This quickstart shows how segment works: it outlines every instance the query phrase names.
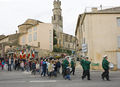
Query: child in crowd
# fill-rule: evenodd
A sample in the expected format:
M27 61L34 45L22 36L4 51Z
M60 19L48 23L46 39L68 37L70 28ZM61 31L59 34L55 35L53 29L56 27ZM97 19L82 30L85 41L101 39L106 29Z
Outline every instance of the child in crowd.
M4 68L5 63L3 59L2 64L2 71Z
M21 66L21 70L24 71L24 62L22 61L20 65Z
M66 72L65 81L66 79L71 80L70 75L70 67L68 67L66 68Z

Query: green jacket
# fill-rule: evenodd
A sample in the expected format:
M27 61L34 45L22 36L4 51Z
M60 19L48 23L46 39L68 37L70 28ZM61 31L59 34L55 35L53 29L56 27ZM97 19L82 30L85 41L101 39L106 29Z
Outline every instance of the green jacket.
M102 62L102 66L104 70L109 69L109 62L104 58Z
M71 68L74 68L75 67L75 63L72 59L71 64Z
M84 64L85 60L83 59L81 59L80 62L81 65L84 70Z
M89 70L90 68L91 61L90 63L90 61L86 61L85 59L84 64L84 70Z
M67 61L66 58L63 62L63 68L66 69L69 65L68 59Z

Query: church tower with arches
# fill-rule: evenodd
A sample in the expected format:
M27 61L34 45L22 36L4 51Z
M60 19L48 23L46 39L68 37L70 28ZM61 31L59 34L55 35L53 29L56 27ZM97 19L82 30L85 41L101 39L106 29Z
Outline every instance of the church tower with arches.
M55 33L62 32L63 32L63 21L62 12L61 5L61 1L57 0L54 0L53 5L54 7L52 11L53 11L52 21L53 27L53 29L57 32Z

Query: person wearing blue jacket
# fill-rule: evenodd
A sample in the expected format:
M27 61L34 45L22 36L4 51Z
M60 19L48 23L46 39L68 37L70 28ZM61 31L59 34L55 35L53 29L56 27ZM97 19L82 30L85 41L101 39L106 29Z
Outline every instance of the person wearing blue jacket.
M46 73L47 67L46 59L44 59L42 65L42 71L41 76L44 75L45 77Z

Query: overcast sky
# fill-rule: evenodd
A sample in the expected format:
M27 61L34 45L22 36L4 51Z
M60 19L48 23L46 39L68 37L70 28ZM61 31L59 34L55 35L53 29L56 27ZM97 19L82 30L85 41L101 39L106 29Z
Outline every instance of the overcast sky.
M5 34L6 35L15 33L16 30L18 30L18 28L17 26L21 24L26 20L29 18L34 19L47 23L51 23L51 17L53 13L52 11L53 7L53 1L55 0L0 0L0 35L3 34ZM64 32L69 34L74 35L75 30L77 21L78 15L84 12L86 7L88 10L91 7L98 7L102 4L103 7L116 7L120 6L120 0L60 0L61 2L62 13L63 19L63 30Z

